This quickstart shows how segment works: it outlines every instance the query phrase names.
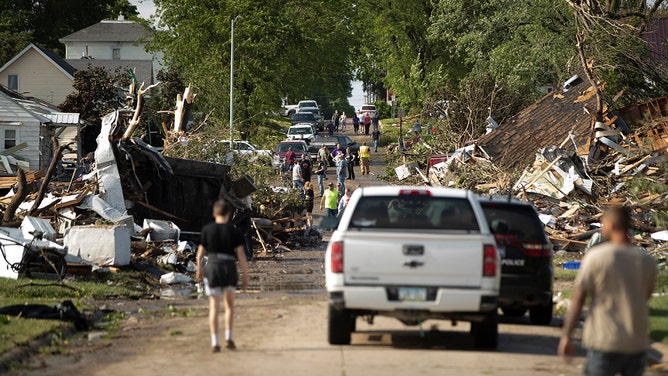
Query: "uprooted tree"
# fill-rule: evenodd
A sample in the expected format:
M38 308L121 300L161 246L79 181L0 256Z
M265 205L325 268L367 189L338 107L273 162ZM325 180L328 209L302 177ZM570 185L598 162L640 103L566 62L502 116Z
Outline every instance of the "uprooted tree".
M649 45L641 38L658 12L665 8L665 0L646 1L642 0L609 0L605 1L593 0L566 0L574 11L578 57L586 77L596 94L597 104L594 115L597 121L602 121L605 110L604 102L612 103L611 97L623 92L619 105L633 103L665 93L668 89L665 81L666 73L660 71L661 65L652 60ZM600 86L603 81L607 87L605 94Z

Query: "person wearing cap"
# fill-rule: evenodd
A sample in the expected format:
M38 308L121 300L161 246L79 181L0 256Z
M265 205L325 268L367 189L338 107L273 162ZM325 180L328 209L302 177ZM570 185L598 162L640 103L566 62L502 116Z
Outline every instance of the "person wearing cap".
M321 211L323 209L323 205L325 206L326 216L329 217L336 217L338 213L337 206L338 194L339 194L338 190L334 188L334 183L330 182L327 188L321 198L320 207Z

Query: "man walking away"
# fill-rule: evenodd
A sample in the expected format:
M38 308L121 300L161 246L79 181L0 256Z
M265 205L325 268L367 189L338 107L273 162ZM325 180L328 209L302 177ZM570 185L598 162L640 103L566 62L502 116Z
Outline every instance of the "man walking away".
M378 144L381 132L380 134L379 128L375 127L372 133L372 137L374 149L374 152L377 152Z
M347 179L352 180L356 179L355 178L354 166L356 158L355 154L353 154L350 147L349 146L346 150L345 159L347 167Z
M601 233L608 241L590 249L583 259L575 283L575 289L570 307L566 316L558 352L567 362L574 352L573 332L579 320L586 298L590 297L589 314L584 324L582 343L587 349L587 360L584 371L584 375L642 375L646 365L645 357L649 341L648 334L648 302L656 284L657 268L654 259L643 251L630 244L628 233L630 221L628 209L622 207L615 207L606 211L601 218L602 227Z
M304 182L310 182L311 180L312 164L308 153L303 153L302 156L301 165L300 163L302 176Z
M365 135L368 135L371 124L371 116L370 118L368 111L363 118L364 129Z
M235 288L238 281L238 275L235 256L239 261L242 273L242 289L246 289L248 284L247 262L245 257L242 234L230 224L231 209L229 204L224 201L216 201L213 207L214 222L207 224L202 228L200 242L197 253L197 267L196 278L204 283L206 296L209 296L209 321L212 351L219 352L220 348L218 337L218 315L220 307L220 297L223 296L225 311L225 332L226 348L231 350L236 348L232 338L232 329L234 313L234 302ZM203 258L206 252L208 259L206 267L203 266Z
M334 188L334 183L330 182L321 199L320 206L319 206L322 211L323 207L323 203L325 205L326 213L326 217L336 217L338 213L337 208L338 190Z
M360 119L359 118L357 114L356 113L352 120L354 131L355 134L357 134L359 130Z
M361 163L361 167L362 175L366 174L368 175L370 171L369 169L370 153L370 148L368 147L366 142L363 142L363 144L359 149L359 156Z

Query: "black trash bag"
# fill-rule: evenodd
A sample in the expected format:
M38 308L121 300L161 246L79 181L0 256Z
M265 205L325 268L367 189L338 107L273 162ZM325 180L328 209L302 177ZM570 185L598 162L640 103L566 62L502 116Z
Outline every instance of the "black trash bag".
M39 319L60 320L68 322L73 322L77 330L86 330L89 326L86 317L81 313L78 310L71 301L67 300L54 306L50 306L39 304L13 305L0 308L0 314L19 317Z

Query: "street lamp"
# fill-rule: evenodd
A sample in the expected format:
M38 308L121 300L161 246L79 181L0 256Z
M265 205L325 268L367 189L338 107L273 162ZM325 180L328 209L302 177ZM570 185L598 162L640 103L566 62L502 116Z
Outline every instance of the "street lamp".
M238 14L231 22L231 37L230 60L230 110L229 115L230 137L230 150L233 150L233 127L234 105L234 67L234 26L236 21L242 17Z

